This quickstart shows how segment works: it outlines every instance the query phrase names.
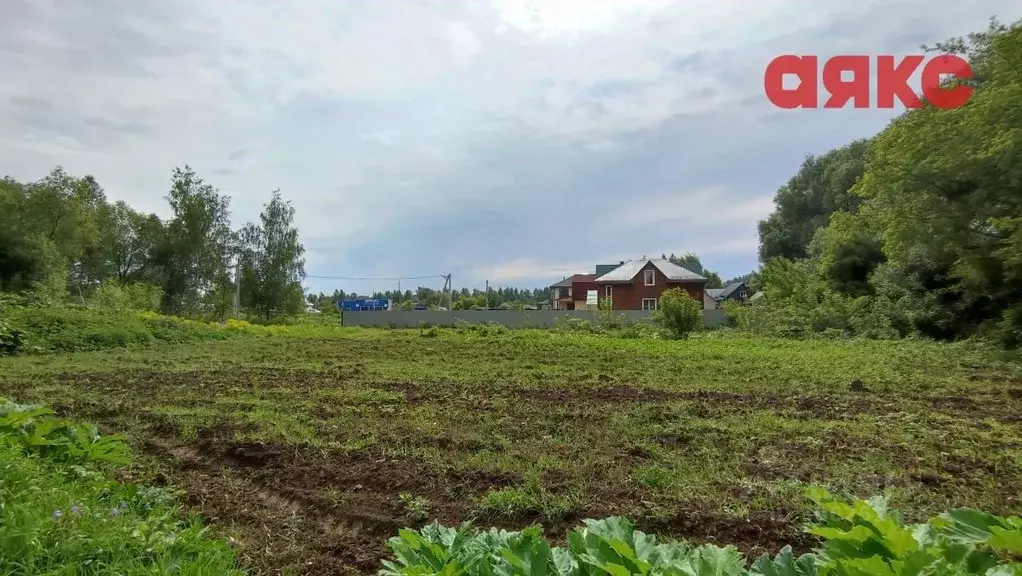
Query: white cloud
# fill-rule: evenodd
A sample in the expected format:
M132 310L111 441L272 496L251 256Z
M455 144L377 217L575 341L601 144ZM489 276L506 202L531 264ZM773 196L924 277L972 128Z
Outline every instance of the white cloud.
M170 169L188 163L232 197L237 221L255 217L270 191L279 187L295 204L303 236L317 243L308 267L344 268L356 276L383 263L389 276L422 267L441 268L481 258L477 273L550 275L543 262L592 263L598 255L684 244L745 255L734 266L753 266L755 221L769 211L768 198L807 152L819 152L879 128L890 114L854 112L775 114L762 97L762 70L771 57L780 53L911 51L916 45L983 28L989 14L1016 19L1021 10L1009 0L939 1L921 13L915 0L864 0L859 2L776 0L503 0L342 2L310 0L270 3L259 0L133 2L94 0L86 4L6 0L0 33L0 169L20 179L36 179L56 164L97 177L111 197L163 215ZM600 226L615 226L617 238L592 232ZM371 248L377 255L371 264L361 255ZM514 263L498 270L492 262Z

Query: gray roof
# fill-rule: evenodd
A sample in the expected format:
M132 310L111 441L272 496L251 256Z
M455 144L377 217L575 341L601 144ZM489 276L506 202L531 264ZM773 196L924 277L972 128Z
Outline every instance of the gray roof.
M612 271L597 278L596 282L630 282L648 263L652 264L671 281L705 281L706 278L680 266L674 264L665 259L647 259L631 260L619 266Z
M744 286L744 282L739 282L730 284L723 289L717 299L725 299L729 297L736 291L741 287Z
M572 283L573 276L569 276L554 284L550 287L570 287Z
M706 294L715 299L717 299L723 291L725 289L719 288L708 288L704 290Z
M552 285L551 288L556 287L571 287L574 282L590 282L595 279L595 275L591 274L574 274Z
M598 264L595 268L595 273L597 277L602 276L612 271L620 266L622 264Z

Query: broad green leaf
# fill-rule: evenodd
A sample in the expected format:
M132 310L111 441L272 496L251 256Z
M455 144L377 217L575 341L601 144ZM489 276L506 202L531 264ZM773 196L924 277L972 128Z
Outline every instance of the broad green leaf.
M991 527L991 536L988 543L991 547L1005 550L1016 553L1022 554L1022 529L1016 527L1011 529L1003 528L999 526Z
M812 554L805 554L795 559L790 546L786 546L772 559L767 555L760 556L752 567L752 573L764 576L816 576L817 572L816 562L817 558Z

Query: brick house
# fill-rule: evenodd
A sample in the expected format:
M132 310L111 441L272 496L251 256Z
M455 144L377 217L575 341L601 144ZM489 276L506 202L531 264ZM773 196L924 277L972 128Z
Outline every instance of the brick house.
M552 292L553 309L562 310L586 310L586 299L587 291L597 289L595 282L596 274L575 274L551 286Z
M657 310L660 295L664 290L677 287L685 291L700 303L704 302L705 286L708 279L687 269L660 258L651 259L646 258L624 262L609 271L597 276L593 282L596 286L601 300L610 299L614 310Z

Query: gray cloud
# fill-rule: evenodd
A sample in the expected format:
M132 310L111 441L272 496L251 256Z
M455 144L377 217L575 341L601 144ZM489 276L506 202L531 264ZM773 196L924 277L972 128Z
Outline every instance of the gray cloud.
M574 0L459 2L396 0L364 3L300 0L288 3L102 0L85 4L8 0L0 27L0 103L0 169L18 178L37 179L55 164L97 177L112 197L161 214L170 168L187 162L232 198L236 224L255 218L272 190L279 187L295 204L313 275L412 276L451 271L463 282L543 283L601 260L693 249L728 276L755 266L755 222L771 208L765 199L796 170L803 157L878 131L891 116L891 111L773 109L762 94L762 72L776 54L896 53L984 27L991 13L1013 20L1022 10L1007 0L939 1L922 12L915 0L845 2L616 0ZM309 282L314 289L332 289L330 281Z

